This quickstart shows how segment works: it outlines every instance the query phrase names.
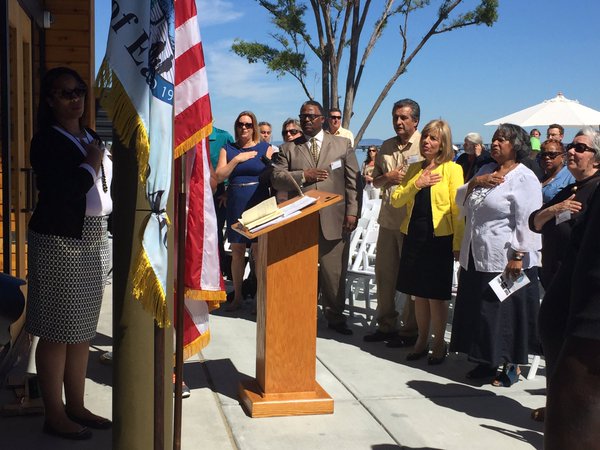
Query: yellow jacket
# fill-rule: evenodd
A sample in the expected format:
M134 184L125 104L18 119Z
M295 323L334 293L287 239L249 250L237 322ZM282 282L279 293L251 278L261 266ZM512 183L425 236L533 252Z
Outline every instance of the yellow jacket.
M439 182L431 187L431 202L434 236L441 236L453 235L453 250L459 252L465 225L464 218L459 217L459 210L456 204L456 196L457 190L464 182L462 167L451 161L442 164L431 172L441 174L442 178ZM391 196L391 205L397 208L406 205L407 214L400 226L400 232L407 234L416 194L420 189L416 187L415 183L423 171L421 161L410 165L402 182L394 191Z

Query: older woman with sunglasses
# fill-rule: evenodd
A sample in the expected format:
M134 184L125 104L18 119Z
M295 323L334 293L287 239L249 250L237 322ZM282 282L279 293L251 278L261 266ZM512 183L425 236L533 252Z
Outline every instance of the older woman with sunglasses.
M548 203L560 191L569 184L573 183L575 179L565 165L566 154L562 142L551 140L546 140L541 146L541 150L539 154L539 159L540 165L544 171L544 177L542 181L542 188L543 202Z
M457 201L462 204L466 214L466 227L460 253L461 268L452 329L451 351L466 353L471 361L479 364L467 374L467 378L493 378L493 385L507 387L518 381L519 373L518 364L527 364L529 354L537 350L537 332L535 319L539 309L539 288L536 282L529 283L501 302L488 283L502 273L508 277L517 278L524 273L531 281L536 279L540 256L541 238L529 229L528 220L531 213L542 205L541 186L535 174L521 163L530 153L530 140L527 132L517 125L501 124L493 135L490 155L496 161L483 166L467 185L460 187ZM497 367L503 363L505 368L497 375Z
M572 144L567 145L567 168L576 181L568 185L563 189L548 203L530 215L529 223L531 230L542 234L543 241L542 254L542 267L540 279L546 291L540 311L539 319L540 331L546 362L547 383L549 383L563 338L564 321L569 312L567 300L570 294L571 281L573 262L565 262L570 250L572 233L584 219L589 201L600 183L600 133L590 128L585 128L577 133ZM533 410L532 416L533 420L544 421L544 408ZM566 263L569 267L563 267Z
M289 118L285 120L282 126L282 137L285 142L292 142L301 135L302 131L300 123L297 119Z
M260 160L264 156L270 158L274 150L268 143L260 141L257 120L254 114L249 111L243 111L238 116L234 124L236 142L228 143L221 150L216 170L217 183L229 179L227 194L227 237L231 246L232 256L231 270L234 288L234 299L226 310L234 311L240 308L243 303L242 287L245 264L245 252L247 244L251 244L253 256L256 260L257 250L256 240L250 240L233 230L232 226L238 221L244 211L269 197L268 185L259 180L261 173L266 169L265 164Z

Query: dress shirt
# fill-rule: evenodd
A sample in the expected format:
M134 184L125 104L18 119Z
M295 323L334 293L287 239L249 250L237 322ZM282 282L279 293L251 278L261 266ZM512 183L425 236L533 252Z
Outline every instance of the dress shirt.
M311 148L311 139L315 139L319 153L320 156L320 151L322 147L324 135L324 131L322 130L314 136L303 135L305 136L309 151Z
M352 132L351 131L340 126L336 132L332 135L343 137L346 138L350 140L352 146L354 147L354 136Z
M405 145L401 145L397 137L393 137L384 141L375 159L375 163L372 175L374 179L390 171L402 166L407 162L409 158L414 157L419 161L423 160L419 150L420 132L416 131ZM398 185L389 186L381 188L381 197L382 199L380 213L378 219L379 225L385 228L393 230L399 230L402 222L406 215L406 207L395 208L391 205L390 198L392 193Z
M466 224L460 252L460 264L466 271L469 260L469 251L472 252L475 268L479 272L503 272L514 251L525 252L522 268L526 269L540 265L541 236L529 230L528 217L542 205L542 195L539 181L533 172L521 164L505 175L505 181L494 188L476 187L464 201L468 183L458 189L457 204L463 204L466 215ZM492 173L496 170L497 164L493 162L482 167L475 176Z

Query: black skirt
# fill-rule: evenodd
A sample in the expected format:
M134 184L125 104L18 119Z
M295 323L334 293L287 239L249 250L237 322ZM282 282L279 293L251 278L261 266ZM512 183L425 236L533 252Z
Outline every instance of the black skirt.
M540 304L537 277L537 267L523 270L531 282L504 300L500 302L488 283L500 273L480 272L475 270L472 255L469 254L469 270L460 269L459 283L453 318L450 351L466 353L470 360L496 367L506 362L518 364L528 364L528 354L540 354L540 349L538 337L537 320Z
M450 300L454 262L452 248L453 236L434 237L430 195L430 188L425 188L417 193L409 225L408 234L404 237L397 281L397 290L406 294L424 298L442 300Z

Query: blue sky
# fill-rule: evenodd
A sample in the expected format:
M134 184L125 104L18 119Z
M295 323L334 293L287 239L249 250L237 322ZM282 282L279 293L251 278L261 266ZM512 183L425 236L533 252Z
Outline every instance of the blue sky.
M569 99L576 99L586 106L600 110L599 60L600 35L597 31L597 23L600 18L600 3L588 1L540 0L500 0L499 19L493 27L472 27L433 37L420 52L393 87L363 137L384 139L394 135L391 123L391 108L395 100L409 96L420 103L421 109L421 127L431 119L442 118L450 122L454 142L460 142L467 132L477 131L489 142L495 127L485 127L484 123L552 98L560 91ZM274 130L274 140L280 140L281 123L288 117L296 117L301 103L306 99L299 84L291 77L278 78L259 64L249 64L229 50L234 38L265 41L273 30L267 14L254 0L197 0L215 126L232 132L234 119L241 110L252 110L259 119L272 122ZM350 129L357 132L380 90L397 67L399 38L396 25L389 26L370 58L354 106L354 113ZM96 0L96 62L98 66L104 54L110 15L110 0ZM413 31L413 40L419 39L421 29L431 22L431 18L421 12L409 25ZM320 84L313 78L314 99L319 100ZM571 139L576 129L567 129L566 138ZM466 0L467 5L476 4L476 0Z

